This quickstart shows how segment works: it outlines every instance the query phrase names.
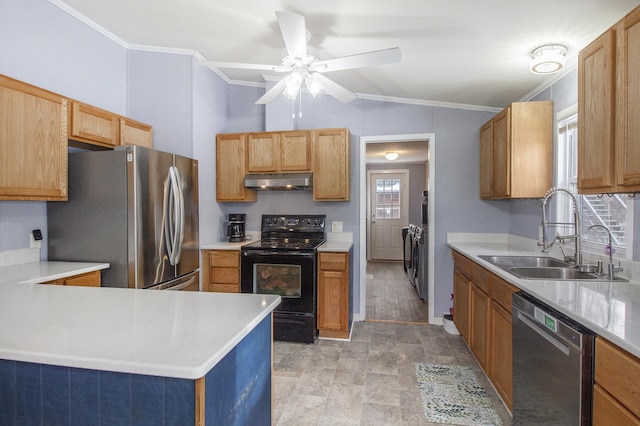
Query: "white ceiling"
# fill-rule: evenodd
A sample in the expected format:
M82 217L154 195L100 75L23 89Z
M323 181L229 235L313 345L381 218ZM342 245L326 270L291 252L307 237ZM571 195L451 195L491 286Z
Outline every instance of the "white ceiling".
M640 0L498 0L481 2L477 0L349 0L309 1L305 0L68 0L49 0L62 7L66 5L132 47L149 46L195 50L209 60L266 64L279 64L284 46L275 15L277 9L305 15L307 28L312 34L310 45L317 48L317 57L321 60L398 46L402 52L402 63L385 66L327 73L328 77L361 96L399 98L434 104L439 103L499 108L535 93L559 76L536 76L529 72L530 52L537 46L548 43L562 43L568 47L568 70L575 68L578 51L639 4ZM233 83L264 84L264 71L239 71L226 69L220 71Z
M390 166L394 163L414 163L423 164L428 161L429 153L428 140L418 140L414 141L388 142L366 143L366 164L386 164ZM386 152L398 152L398 159L390 161L385 158Z

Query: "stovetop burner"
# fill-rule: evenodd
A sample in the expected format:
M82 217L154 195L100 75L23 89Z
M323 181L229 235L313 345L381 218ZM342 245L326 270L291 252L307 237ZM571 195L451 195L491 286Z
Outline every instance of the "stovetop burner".
M283 249L306 250L314 250L324 242L324 240L315 240L305 239L299 240L286 238L288 239L269 239L251 243L242 247L244 249Z
M241 250L282 250L315 251L325 240L325 215L262 215L262 240L257 242L251 243L243 246Z

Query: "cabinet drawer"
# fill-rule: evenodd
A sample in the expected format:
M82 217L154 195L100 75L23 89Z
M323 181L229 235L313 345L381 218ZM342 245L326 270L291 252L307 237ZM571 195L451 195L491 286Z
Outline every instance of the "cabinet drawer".
M210 270L210 283L220 283L237 284L239 281L239 268L215 267L212 266Z
M319 258L319 268L322 270L328 270L343 271L347 269L348 259L348 253L320 253Z
M479 288L488 295L489 293L489 277L490 273L485 269L479 265L474 262L471 267L471 279L475 286Z
M238 283L232 284L209 283L207 291L212 292L236 293L239 293L239 287Z
M593 426L608 425L640 425L640 419L632 413L600 386L597 383L594 387L593 406Z
M457 269L468 278L471 277L471 267L472 263L469 259L455 251L452 251L452 254L454 262L454 267Z
M640 389L640 361L633 356L602 338L596 338L595 362L595 381L620 402L635 414L635 416L640 416L640 394L637 389Z
M101 271L92 271L92 272L76 275L46 282L45 284L67 285L74 286L78 286L101 287Z
M490 281L490 294L491 298L499 304L511 314L512 308L512 293L518 291L518 289L499 277L491 274Z
M228 250L224 251L210 251L210 262L211 266L222 267L239 267L240 264L239 251Z

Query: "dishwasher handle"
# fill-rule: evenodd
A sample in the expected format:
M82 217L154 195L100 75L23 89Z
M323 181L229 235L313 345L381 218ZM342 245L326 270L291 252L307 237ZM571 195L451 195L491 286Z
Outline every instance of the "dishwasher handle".
M570 354L570 348L562 342L552 336L541 327L539 326L527 316L518 309L517 314L518 319L550 343L560 351L564 353L568 357Z

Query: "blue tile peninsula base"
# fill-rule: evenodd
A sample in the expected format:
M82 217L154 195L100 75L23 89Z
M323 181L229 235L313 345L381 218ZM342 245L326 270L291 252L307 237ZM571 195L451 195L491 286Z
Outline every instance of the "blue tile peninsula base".
M193 380L73 368L6 360L0 360L0 425L202 425L271 425L272 318L270 314L215 366L204 378Z

